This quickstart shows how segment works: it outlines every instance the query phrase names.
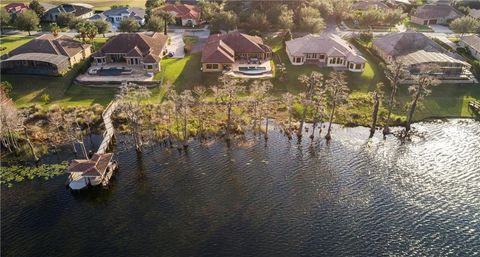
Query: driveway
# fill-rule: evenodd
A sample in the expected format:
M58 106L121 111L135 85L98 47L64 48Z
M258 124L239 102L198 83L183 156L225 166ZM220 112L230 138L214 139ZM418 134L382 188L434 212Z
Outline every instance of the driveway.
M435 33L436 33L453 34L454 32L450 30L447 26L439 25L430 25L430 26Z
M181 33L170 33L168 34L171 40L170 46L169 44L167 47L168 54L169 53L173 53L173 58L184 58L185 56L184 48L185 44L183 40L183 34Z

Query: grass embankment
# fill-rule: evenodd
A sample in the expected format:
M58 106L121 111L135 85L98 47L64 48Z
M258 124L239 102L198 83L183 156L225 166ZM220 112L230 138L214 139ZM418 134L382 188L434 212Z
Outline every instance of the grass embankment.
M3 50L0 51L0 56L5 54L22 45L28 42L34 38L34 36L16 35L9 35L7 36L1 36L0 39L0 46ZM5 47L5 49L2 48Z
M25 106L31 104L44 104L41 96L47 94L50 99L47 105L56 104L63 106L90 105L97 103L104 105L108 103L113 97L115 93L115 89L105 88L94 88L84 87L76 85L72 85L73 81L78 74L85 71L90 64L88 60L85 60L80 63L75 65L68 73L60 77L10 74L2 75L2 81L7 81L11 83L13 88L10 95L18 106ZM96 50L106 42L107 38L96 38L94 44Z

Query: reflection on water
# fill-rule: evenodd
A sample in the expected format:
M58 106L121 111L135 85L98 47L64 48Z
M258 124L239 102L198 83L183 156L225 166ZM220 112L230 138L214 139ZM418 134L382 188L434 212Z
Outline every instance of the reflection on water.
M479 256L480 250L480 123L468 120L453 120L446 122L436 122L416 124L418 135L404 143L390 136L386 141L379 138L368 139L368 128L335 128L333 141L327 145L323 139L311 144L307 138L301 145L291 142L277 132L272 132L269 142L243 143L228 148L222 141L205 147L194 142L186 153L155 146L150 147L140 156L120 143L116 150L120 169L109 191L96 190L83 194L69 194L62 185L67 176L61 176L46 182L29 182L2 189L2 256Z

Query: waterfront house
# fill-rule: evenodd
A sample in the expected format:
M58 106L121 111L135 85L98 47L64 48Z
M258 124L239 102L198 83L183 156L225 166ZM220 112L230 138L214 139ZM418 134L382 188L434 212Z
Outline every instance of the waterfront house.
M29 9L29 6L23 3L11 3L9 4L8 4L3 7L7 12L11 14L15 14L24 12L24 11Z
M478 35L471 35L462 37L459 43L459 45L468 49L469 49L470 52L472 56L478 60L480 60L480 36Z
M310 34L303 37L297 38L286 42L286 52L292 65L315 64L326 67L330 67L356 72L361 72L365 69L366 60L358 51L356 48L341 38L337 35L330 33L323 33L319 35L314 35Z
M437 24L446 25L453 20L465 15L447 3L440 3L434 4L427 4L420 7L412 14L411 18L411 22L416 24L423 25L432 25Z
M397 33L391 33L382 37L375 39L373 43L373 47L379 56L387 63L391 63L394 61L401 61L407 68L409 74L417 74L421 66L434 64L440 67L441 71L435 74L439 79L460 79L469 73L470 65L464 61L462 57L456 54L449 52L441 46L426 36L422 33L411 31Z
M162 9L167 12L171 13L175 17L176 25L183 26L193 27L201 24L201 11L199 6L179 3L172 4L166 4Z
M44 15L42 16L42 20L48 22L56 22L58 16L63 13L70 13L74 14L75 17L81 19L87 19L93 16L94 14L94 9L92 5L86 4L76 3L74 4L61 4L55 7L45 11Z
M37 74L44 75L58 75L66 73L73 66L91 55L91 45L83 43L65 35L58 36L56 37L50 34L46 34L34 39L8 53L7 58L1 61L1 66L2 72L9 73Z
M110 22L115 27L117 27L123 19L132 18L136 20L142 26L145 22L145 10L140 8L124 7L116 7L118 8L113 8L102 13L106 18L106 20Z
M110 64L120 66L127 66L150 72L160 71L160 61L166 52L167 36L160 33L146 34L148 33L123 33L112 38L99 50L93 54L94 60L93 65L104 66Z
M256 67L263 67L265 68L264 72L271 72L270 61L272 54L272 49L263 42L262 38L237 32L233 33L223 34L215 34L210 36L202 50L202 55L201 59L203 72L218 72L226 70L241 70L243 66L255 68Z

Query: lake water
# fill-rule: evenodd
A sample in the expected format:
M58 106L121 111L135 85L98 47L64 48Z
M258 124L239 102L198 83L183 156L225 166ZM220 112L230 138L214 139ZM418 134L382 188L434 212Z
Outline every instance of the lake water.
M222 141L206 146L193 142L187 153L161 147L148 147L142 155L138 155L119 141L115 150L120 168L109 190L94 190L84 194L72 194L64 188L66 174L47 181L24 182L9 188L2 187L1 256L480 256L480 122L469 120L450 120L443 122L418 123L414 126L418 131L411 141L402 142L391 135L385 141L379 136L367 141L368 128L335 128L330 145L322 139L311 144L307 137L301 145L289 141L277 131L273 131L267 144L261 140L235 144L229 148Z

